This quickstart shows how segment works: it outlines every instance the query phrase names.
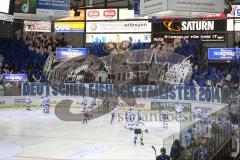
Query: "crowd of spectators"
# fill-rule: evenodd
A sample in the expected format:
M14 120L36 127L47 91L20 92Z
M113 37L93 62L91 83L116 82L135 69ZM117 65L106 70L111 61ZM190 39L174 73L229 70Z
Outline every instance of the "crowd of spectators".
M37 81L44 81L45 79L42 73L44 64L49 54L54 54L56 47L64 45L61 40L56 39L56 37L52 34L48 34L32 32L23 32L19 30L16 33L14 38L10 39L0 38L0 56L2 57L0 65L0 74L15 74L20 73L27 74L30 82Z

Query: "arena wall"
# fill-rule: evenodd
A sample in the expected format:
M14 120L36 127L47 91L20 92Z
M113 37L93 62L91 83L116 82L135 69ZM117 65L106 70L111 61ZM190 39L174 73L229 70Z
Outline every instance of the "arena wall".
M163 109L164 106L173 107L177 104L182 104L186 109L188 112L192 112L198 107L199 107L203 110L209 111L207 112L209 113L213 113L217 111L226 106L226 104L222 103L197 102L195 101L179 101L173 100L171 101L167 100L149 99L145 99L141 98L143 99L135 99L135 104L133 105L128 105L124 100L120 99L117 100L117 107L121 110L126 110L130 108L130 107L134 109L135 110L148 111L152 110L155 111ZM25 101L26 97L22 96L3 96L5 97L0 97L0 108L20 108L26 106ZM49 97L51 101L51 106L53 107L57 105L58 104L65 106L69 106L76 108L82 108L82 97ZM32 106L35 107L40 107L43 100L42 97L36 96L30 96L30 98L32 102ZM70 104L62 104L63 100L69 100L73 102ZM97 107L102 104L103 100L101 99L97 99ZM110 108L114 106L113 101L112 102L110 98L109 101L109 106ZM88 102L90 102L92 98L88 96Z

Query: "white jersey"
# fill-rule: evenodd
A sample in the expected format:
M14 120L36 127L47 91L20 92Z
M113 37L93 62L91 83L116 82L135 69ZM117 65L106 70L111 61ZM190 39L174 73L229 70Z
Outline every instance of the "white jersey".
M143 116L141 112L138 112L137 117L138 115L138 120L143 120Z
M31 105L31 101L29 97L28 96L25 100L26 105L30 106Z
M127 121L128 120L133 121L135 119L135 115L134 112L133 112L129 110L130 111L127 111L125 115Z
M178 113L182 113L183 112L183 108L184 108L182 105L178 104L176 104L175 107L176 112Z
M161 116L164 121L168 121L169 117L168 119L168 111L167 110L163 110L161 113Z
M42 105L45 106L50 106L50 99L46 97L46 98L43 99L43 101Z
M203 116L202 114L202 110L199 108L197 108L194 113L195 121L197 121L202 120Z
M87 98L85 96L82 101L82 105L87 105Z
M96 100L97 99L93 98L90 103L90 107L92 107L93 108L96 104Z
M146 130L146 127L143 121L141 119L140 121L136 121L134 124L133 128L136 129Z
M110 113L111 115L115 115L118 111L118 108L116 107L113 109L112 110Z
M209 115L208 113L204 115L203 118L206 122L210 122L211 120L211 115Z

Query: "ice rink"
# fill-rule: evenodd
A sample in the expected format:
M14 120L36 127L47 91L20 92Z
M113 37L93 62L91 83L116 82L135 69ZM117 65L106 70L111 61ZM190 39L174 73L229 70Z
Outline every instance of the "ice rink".
M113 124L110 124L110 115L109 113L95 119L89 121L88 125L84 125L81 121L77 122L68 122L60 120L56 117L53 111L48 115L43 114L41 109L34 109L30 112L22 108L20 109L0 109L0 159L3 160L76 160L80 159L85 160L89 159L96 160L121 160L125 159L127 160L131 159L154 160L155 156L154 152L151 146L155 146L159 150L163 145L163 139L175 133L179 132L180 128L179 122L174 121L169 123L169 127L167 131L162 128L162 122L157 121L153 122L145 122L146 126L149 130L149 134L144 134L144 146L141 146L139 139L136 147L133 143L133 132L124 128L124 123L115 121ZM74 112L78 112L77 108Z

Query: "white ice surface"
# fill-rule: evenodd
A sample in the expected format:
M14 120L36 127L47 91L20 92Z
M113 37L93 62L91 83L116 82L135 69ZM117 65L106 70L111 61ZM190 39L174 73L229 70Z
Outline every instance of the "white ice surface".
M144 135L144 141L145 145L141 146L138 141L136 147L133 143L133 132L124 128L122 123L116 122L111 125L109 123L110 119L110 115L108 114L89 122L88 125L83 125L82 122L67 122L59 120L51 110L51 115L44 115L40 109L29 111L22 109L0 109L0 159L7 160L79 160L77 159L86 160L124 160L122 159L155 160L155 155L153 149L150 147L153 145L158 149L163 146L163 139L179 131L180 127L179 123L175 121L169 123L169 130L162 130L162 122L147 122L146 125L150 133Z

